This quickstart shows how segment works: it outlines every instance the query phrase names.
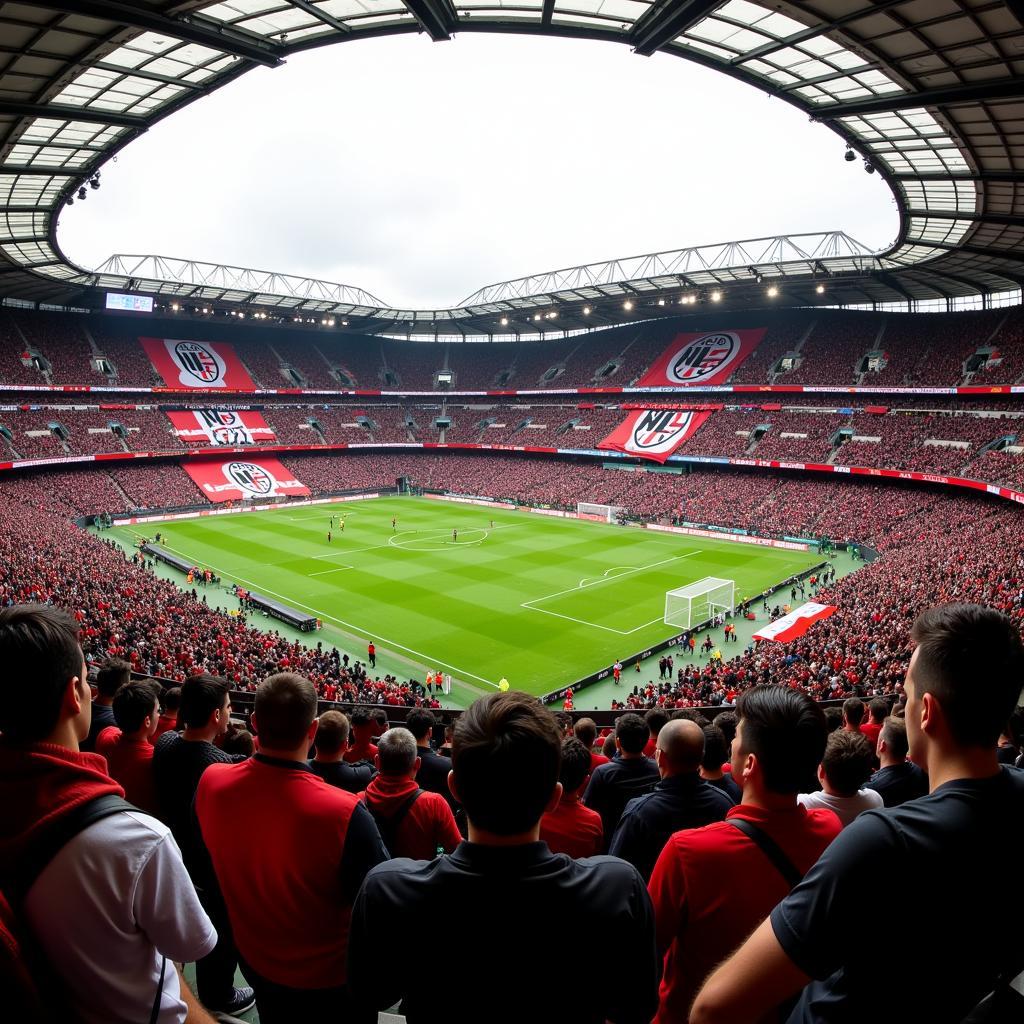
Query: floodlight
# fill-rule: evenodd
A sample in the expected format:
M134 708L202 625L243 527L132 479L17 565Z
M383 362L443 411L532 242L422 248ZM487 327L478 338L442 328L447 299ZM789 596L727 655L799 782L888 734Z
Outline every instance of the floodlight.
M770 285L767 289L767 293L768 297L776 297L778 294L778 287L775 285Z
M591 307L589 306L584 306L582 311L584 316L585 315L589 315L591 311Z
M864 160L864 167L865 171L869 174L875 174L875 168L872 162L868 160Z
M508 318L506 317L502 317L500 321L501 325L503 326L507 326L508 324Z
M541 317L542 316L538 313L533 316L534 321L540 321Z
M856 160L856 155L852 148L847 147L844 158L846 162L852 162Z
M84 185L78 189L77 196L79 200L85 200L87 197L87 191Z
M633 309L633 305L632 301L627 299L623 304L623 308L628 311Z
M722 295L721 291L715 289L710 294L711 301L716 302L720 302Z
M816 293L820 295L825 292L825 288L824 284L819 283L816 287Z

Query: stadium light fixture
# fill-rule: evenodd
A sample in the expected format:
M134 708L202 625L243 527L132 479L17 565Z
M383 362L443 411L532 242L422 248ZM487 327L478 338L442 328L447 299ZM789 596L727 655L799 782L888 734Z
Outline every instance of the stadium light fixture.
M818 295L825 293L825 287L823 283L818 283L815 290Z
M547 314L549 319L553 319L557 318L557 311L552 311Z
M768 297L773 298L777 296L779 290L776 285L773 284L768 286L767 291Z
M584 306L582 311L584 316L589 315L590 315L591 311L591 307L589 306Z
M202 310L202 312L204 315L208 313L209 311L207 307L203 307Z
M865 171L869 174L875 174L875 167L870 160L865 159L864 163L864 167Z
M633 302L627 299L623 304L623 308L628 311L633 310Z
M848 146L845 153L844 158L845 162L852 162L856 160L856 155L852 148Z
M348 322L347 320L343 320L342 322L342 326L348 326Z
M501 326L507 326L508 324L508 318L506 317L502 317L500 321Z
M719 302L722 297L721 291L716 289L710 293L710 297L712 302Z
M78 200L85 200L87 197L87 191L84 185L78 189L77 196Z
M665 305L665 301L663 298L658 300L658 306L662 307Z
M171 308L173 312L178 312L180 308L179 304L175 302L171 304Z

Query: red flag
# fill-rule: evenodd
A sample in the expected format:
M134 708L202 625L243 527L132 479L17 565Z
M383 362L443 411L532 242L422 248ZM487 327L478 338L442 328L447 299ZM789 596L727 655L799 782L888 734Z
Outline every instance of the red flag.
M598 449L613 450L650 459L662 463L688 438L696 431L712 413L705 411L689 411L669 409L647 409L634 412L610 434L597 445Z
M643 386L670 386L681 387L724 383L728 378L754 350L764 337L766 328L757 329L679 334L638 383Z
M772 640L778 642L788 642L804 635L813 623L829 617L838 609L832 605L824 605L814 602L808 602L799 607L753 634L753 638L759 640Z
M275 458L255 458L220 462L216 461L189 462L183 464L185 470L210 501L249 500L285 495L294 496L309 496L310 490L299 481Z
M207 388L253 390L255 385L231 345L223 342L205 342L140 337L141 344L154 367L171 389L202 389Z
M248 410L232 410L202 409L185 411L172 411L167 413L178 437L189 444L233 446L251 444L261 441L276 442L276 436L260 412Z

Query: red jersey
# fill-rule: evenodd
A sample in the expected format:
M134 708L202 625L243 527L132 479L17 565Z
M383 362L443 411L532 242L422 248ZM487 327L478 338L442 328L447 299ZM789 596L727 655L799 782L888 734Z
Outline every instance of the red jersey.
M602 820L599 813L582 805L576 797L568 798L565 795L554 810L543 815L540 828L540 839L545 842L553 853L564 853L573 858L578 858L599 855L603 847L603 829Z
M158 805L152 763L154 750L149 740L127 741L117 726L109 726L100 731L96 739L95 752L106 758L109 774L125 789L125 797L129 802L147 813L157 815Z
M861 733L867 738L873 750L876 748L879 735L883 725L874 723L870 721L861 725Z
M368 741L358 741L349 748L343 756L344 761L351 763L355 763L359 761L366 760L373 762L378 750L377 746Z
M389 850L393 857L405 857L417 860L434 860L439 847L446 853L451 853L462 840L449 804L439 793L421 791L420 795L408 810L398 827L394 848ZM373 812L386 818L394 814L418 787L415 780L377 775L360 797Z

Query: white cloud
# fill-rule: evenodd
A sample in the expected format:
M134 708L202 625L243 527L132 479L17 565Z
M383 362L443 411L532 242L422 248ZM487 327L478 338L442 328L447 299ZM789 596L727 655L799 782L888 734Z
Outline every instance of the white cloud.
M426 308L451 306L484 284L575 264L691 245L785 233L840 229L879 249L897 234L897 210L883 181L844 159L841 139L793 107L718 73L663 54L643 59L621 45L559 39L465 34L448 44L434 44L417 35L339 44L290 58L283 68L257 70L158 124L103 170L103 188L63 213L59 238L69 257L90 268L114 252L155 253L313 276L357 285L398 306Z

